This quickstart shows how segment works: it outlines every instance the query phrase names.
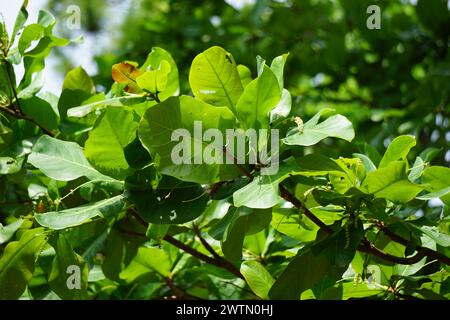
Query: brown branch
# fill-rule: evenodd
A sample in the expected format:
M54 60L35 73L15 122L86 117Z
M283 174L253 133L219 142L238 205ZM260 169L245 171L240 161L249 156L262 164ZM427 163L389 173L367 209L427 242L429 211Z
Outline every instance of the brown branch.
M35 121L34 119L23 114L19 114L8 108L3 106L0 106L0 111L1 111L10 115L18 119L22 119L30 122L37 126L46 134L52 137L54 137L55 136L53 132L52 132Z
M282 198L291 203L296 207L301 210L302 210L305 215L318 226L324 231L328 234L332 234L333 230L329 227L317 217L298 199L293 195L281 184L279 184L280 194Z
M448 265L450 265L450 258L449 258L442 254L438 252L428 248L420 246L416 246L416 251L422 255L424 257L426 256L434 260L437 260L442 263ZM389 229L384 223L380 221L377 226L378 226L378 228L392 240L405 246L408 246L409 241L406 239L396 234Z
M389 262L408 265L415 264L425 257L436 259L445 264L450 265L450 259L428 248L418 247L417 252L413 257L397 257L384 252L377 248L365 237L358 246L357 249L362 252L368 253ZM333 230L329 227L316 216L298 199L293 195L281 184L279 184L280 193L281 197L287 201L291 202L294 206L303 211L303 213L325 232L328 234L332 234ZM393 240L402 244L407 245L408 241L389 231L388 232Z
M193 230L196 235L206 250L211 253L214 258L221 260L224 258L218 254L211 246L201 235L200 231L197 226L194 226Z
M244 280L244 278L240 271L234 264L227 260L219 256L219 258L213 258L202 253L178 240L170 235L166 234L162 239L167 242L189 254L205 262L227 270L238 277ZM134 208L130 208L128 212L141 224L147 227L148 223L144 220Z
M251 172L243 165L239 163L238 162L236 158L231 154L227 152L227 149L224 145L223 150L223 151L225 154L233 159L233 162L242 173L250 179L250 181L253 181L254 178Z
M182 242L169 235L166 234L163 239L178 248L203 261L216 266L227 270L238 277L244 279L243 275L240 272L232 263L224 259L218 259L212 258L198 251L191 247L186 245Z

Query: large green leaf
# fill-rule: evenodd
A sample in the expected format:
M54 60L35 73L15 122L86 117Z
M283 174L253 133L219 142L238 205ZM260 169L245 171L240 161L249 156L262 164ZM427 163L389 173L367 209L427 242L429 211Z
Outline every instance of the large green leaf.
M256 130L269 127L269 113L278 103L281 97L281 91L276 77L269 67L265 66L262 74L248 84L238 101L236 107L236 115L240 122L242 127L246 129L252 128Z
M45 233L43 228L36 228L25 232L22 236L19 241L10 242L6 247L0 260L0 300L7 299L18 299L24 291L33 274L35 267L35 263L43 247L47 240L47 234Z
M109 108L104 113L96 122L93 129L89 132L89 137L85 143L85 148L84 153L91 164L101 172L117 179L122 180L130 174L130 168L126 160L124 152L124 148L134 140L139 121L138 117L131 110L115 108Z
M234 129L235 119L232 113L226 107L214 107L194 98L186 96L180 97L172 97L154 107L149 108L141 121L139 128L139 138L150 153L158 169L163 173L177 178L184 181L190 181L200 183L212 183L224 180L229 180L237 176L239 172L234 164L221 164L210 160L211 164L206 163L205 159L213 154L218 155L222 162L226 161L222 148L226 141L214 141L210 143L203 141L202 133L209 129L219 129L223 140L226 136L226 129ZM173 161L172 155L178 158L177 163Z
M399 160L405 160L407 155L412 147L414 147L416 143L414 136L407 135L403 135L398 137L394 139L388 147L384 155L379 164L379 168L385 167L391 162Z
M406 174L406 162L402 161L394 161L382 168L368 173L361 186L362 190L366 192L374 195L379 198L384 198L396 202L407 202L415 198L415 197L422 189L421 187L409 181Z
M195 97L208 103L217 106L225 106L235 111L237 102L243 91L243 87L239 75L236 64L232 55L220 47L215 46L206 50L202 53L196 56L192 63L189 75L189 82Z
M274 281L274 280L268 271L259 262L255 261L245 261L241 266L240 270L249 286L256 295L263 299L268 299L268 293Z
M72 247L63 234L60 234L56 242L55 249L56 253L48 279L50 287L61 299L70 300L79 300L87 298L88 270L87 264L81 256L74 252ZM74 277L73 281L71 281L70 276ZM79 276L79 280L75 278ZM79 284L79 288L75 287Z
M100 173L92 167L85 157L81 148L76 143L63 141L43 134L38 140L34 146L28 160L31 164L41 170L44 174L53 179L63 181L70 181L78 178L84 176L91 180L115 181L113 179Z
M69 209L58 211L52 211L41 214L36 214L35 219L39 224L45 227L57 230L77 226L95 217L100 216L106 217L114 215L120 212L124 205L124 198L121 194L95 203Z
M297 127L291 129L283 140L284 144L291 145L310 146L315 144L328 137L333 137L343 139L349 141L353 140L355 134L351 122L345 117L341 115L335 115L328 118L325 121L318 123L321 113L319 113L302 126L300 125Z

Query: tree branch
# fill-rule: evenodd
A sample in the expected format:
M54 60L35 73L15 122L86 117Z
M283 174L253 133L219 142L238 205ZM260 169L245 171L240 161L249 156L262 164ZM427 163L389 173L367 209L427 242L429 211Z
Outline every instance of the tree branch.
M200 231L197 226L194 226L193 230L196 235L206 250L211 253L214 258L219 259L223 259L211 246L205 239L201 236Z
M236 165L239 170L252 181L253 181L254 178L251 172L243 165L239 163L238 163L237 159L231 154L227 152L227 149L224 145L223 150L223 151L227 156L232 158L233 160L234 165Z
M425 257L438 260L445 264L450 265L450 259L431 249L420 247L417 248L417 253L411 257L397 257L384 252L377 248L365 237L358 246L356 250L363 252L368 253L389 262L408 265L415 264ZM280 193L281 197L287 201L291 202L294 206L303 211L303 213L325 232L328 234L332 234L333 230L312 213L302 202L293 195L281 184L279 184ZM384 231L391 239L404 245L408 245L408 241L397 235L386 228Z
M178 240L170 235L166 234L162 239L167 242L189 254L205 262L227 270L238 277L244 280L244 278L240 271L234 264L227 260L222 257L217 258L215 257L213 258L202 253ZM142 225L147 227L148 223L144 220L134 208L130 208L129 212L130 212L135 219Z
M438 252L425 247L419 246L417 246L416 249L417 252L422 254L422 256L426 256L432 259L437 260L442 263L448 265L450 265L450 258L449 258L442 254ZM409 241L406 239L396 234L389 229L384 223L380 221L378 224L378 228L392 240L405 246L408 246Z
M23 114L19 114L8 108L3 106L0 106L0 111L1 111L10 115L18 119L22 119L30 122L37 126L46 134L52 137L56 136L54 134L54 133L44 127L35 121L34 119Z

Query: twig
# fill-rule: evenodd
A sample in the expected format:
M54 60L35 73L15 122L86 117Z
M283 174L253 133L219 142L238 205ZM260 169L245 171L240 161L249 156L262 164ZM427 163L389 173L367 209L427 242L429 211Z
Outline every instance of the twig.
M44 127L35 121L34 119L23 114L19 114L10 109L7 108L3 106L0 106L0 111L1 111L10 115L18 119L22 119L30 122L37 126L46 134L52 137L56 136L54 134L54 133Z
M222 148L224 153L229 157L232 158L234 165L236 165L239 170L251 180L249 181L253 181L254 178L250 171L244 166L242 164L238 163L237 159L231 154L227 152L227 148L225 146Z
M229 261L219 256L221 258L213 258L202 253L178 240L170 235L166 234L163 238L163 240L171 244L189 254L205 262L227 270L238 277L244 279L243 275L235 265ZM129 211L136 220L142 225L147 227L148 223L144 220L142 218L139 214L134 208L130 208Z
M194 226L193 230L196 235L200 241L207 251L211 253L214 258L219 259L223 259L211 246L201 235L200 231L197 226Z
M445 264L450 265L450 259L433 250L426 248L418 247L417 252L413 257L404 257L406 258L394 256L384 252L377 248L365 237L358 246L356 250L371 254L386 261L399 264L410 265L418 262L425 257L436 259ZM328 234L332 234L333 230L324 223L317 217L298 199L293 195L281 184L279 184L280 193L281 197L290 202L296 207L301 210L303 210L303 213L325 232ZM387 231L390 235L391 239L402 244L407 245L409 241L389 231Z
M425 247L419 246L417 246L416 249L417 252L422 254L423 257L426 256L434 260L438 260L440 262L445 264L450 265L450 258L447 257L440 253ZM378 228L385 234L394 241L401 244L405 246L408 246L409 241L391 231L388 227L386 227L384 223L380 221L378 224Z
M186 245L180 241L171 236L166 234L163 239L178 248L203 261L216 266L227 270L238 277L244 279L243 275L240 272L232 263L224 259L218 259L212 258L198 251L193 248Z

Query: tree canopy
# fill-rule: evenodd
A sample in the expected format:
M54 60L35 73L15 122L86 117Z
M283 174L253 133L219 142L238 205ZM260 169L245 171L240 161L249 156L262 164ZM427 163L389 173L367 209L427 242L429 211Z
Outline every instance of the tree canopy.
M293 299L448 299L450 295L450 209L449 129L450 65L450 14L446 1L379 1L381 28L367 28L369 1L352 0L330 1L258 1L238 10L227 2L213 1L144 0L133 2L105 52L95 58L99 73L90 76L81 66L70 66L70 51L59 51L63 67L69 67L58 95L42 91L42 76L51 51L74 44L71 31L63 26L57 36L54 28L64 20L65 1L50 2L47 10L40 10L37 21L28 21L27 0L19 12L11 34L0 22L0 299ZM94 8L92 1L79 1L85 30L96 33L104 27L108 2ZM25 72L17 80L19 65Z

